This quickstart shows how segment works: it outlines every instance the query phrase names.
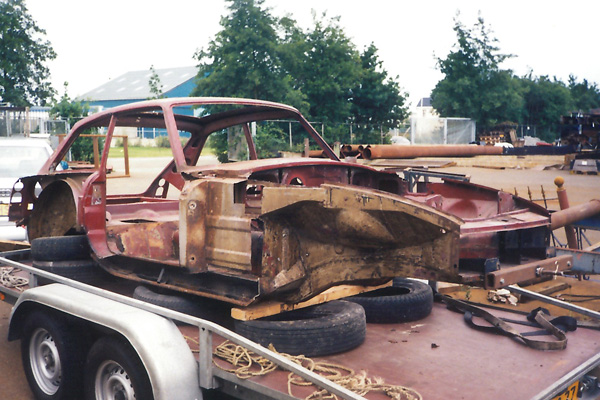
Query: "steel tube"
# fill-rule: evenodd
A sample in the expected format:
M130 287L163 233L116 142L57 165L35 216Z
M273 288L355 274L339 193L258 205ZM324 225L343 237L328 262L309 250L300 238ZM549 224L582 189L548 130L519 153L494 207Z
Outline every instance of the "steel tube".
M566 208L551 214L551 229L554 230L564 227L576 222L593 216L600 213L600 199L593 199L588 202L572 207Z
M559 203L561 210L566 210L570 208L567 193L564 187L564 178L560 177L555 178L554 182L557 187L557 195ZM562 225L565 229L565 233L567 240L568 247L572 249L576 249L578 248L576 236L573 226L569 224L577 220L571 221L567 218L567 214L565 213L560 215L568 221ZM575 218L572 215L571 218ZM552 222L554 219L552 217Z
M368 159L395 158L435 157L464 157L480 155L499 155L503 154L503 148L494 146L464 145L410 145L405 146L395 145L370 145L362 149L363 158Z
M511 285L506 288L513 293L515 293L526 296L533 299L537 300L563 308L572 311L582 314L600 321L600 312L592 310L569 303L544 295L516 286Z

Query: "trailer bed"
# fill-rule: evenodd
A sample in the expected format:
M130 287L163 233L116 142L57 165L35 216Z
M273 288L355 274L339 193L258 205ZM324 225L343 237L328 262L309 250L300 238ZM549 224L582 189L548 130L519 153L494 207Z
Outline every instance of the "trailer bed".
M421 394L424 399L493 398L552 399L600 363L600 331L582 328L567 333L568 343L566 350L554 351L544 351L534 350L508 337L474 330L464 322L463 315L449 310L442 303L435 303L431 314L426 318L416 322L397 324L368 324L365 342L356 349L340 354L323 357L314 357L315 361L329 362L351 369L357 373L364 371L369 378L382 378L387 384L405 386ZM221 390L241 394L246 390L255 394L262 393L265 398L304 398L318 389L314 386L305 387L292 386L293 397L288 396L288 371L278 370L264 376L253 377L247 380L237 379L235 375L213 367L213 374ZM197 326L184 326L179 328L188 339L191 349L195 350L198 346L199 335ZM113 280L105 282L100 286L121 294L130 292L128 286ZM525 318L506 311L494 310L495 316L524 320ZM0 286L0 290L9 299L19 296L20 291ZM218 347L225 339L215 332L212 336L212 348ZM370 393L364 396L369 399L383 399L388 397L380 393ZM536 330L530 327L515 325L520 332ZM215 361L220 365L231 368L224 361ZM25 277L25 271L17 274ZM576 397L563 397L570 400Z

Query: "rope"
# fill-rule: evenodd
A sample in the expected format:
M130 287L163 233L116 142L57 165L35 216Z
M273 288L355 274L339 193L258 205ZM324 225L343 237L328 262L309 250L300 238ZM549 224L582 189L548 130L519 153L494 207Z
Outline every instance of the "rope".
M362 396L370 392L379 392L383 393L393 400L422 400L422 396L413 389L401 386L385 384L381 378L370 379L364 371L358 375L351 369L340 365L324 362L317 362L302 355L294 356L283 353L277 353L311 371L319 374L337 384ZM242 346L226 341L216 347L213 353L216 357L225 361L235 367L230 369L224 367L213 361L218 368L234 374L241 379L247 379L252 377L265 375L277 369L275 364L263 357L256 354ZM314 385L291 372L288 376L288 394L292 397L293 386L309 386ZM329 393L324 389L310 394L305 400L328 399L339 399L334 395ZM269 349L276 352L275 348L270 344ZM185 338L192 341L197 342L190 338Z
M27 278L15 276L13 273L21 270L19 270L13 267L0 267L0 284L8 288L14 288L18 290L22 291L24 286L28 285L29 281Z

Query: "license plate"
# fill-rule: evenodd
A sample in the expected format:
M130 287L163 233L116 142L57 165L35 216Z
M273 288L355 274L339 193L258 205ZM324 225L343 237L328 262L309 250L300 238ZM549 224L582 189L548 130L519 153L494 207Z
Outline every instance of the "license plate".
M0 204L0 216L7 216L8 214L9 208L9 204Z
M575 400L579 397L577 395L579 387L579 381L577 381L570 385L563 393L558 396L555 397L551 400Z

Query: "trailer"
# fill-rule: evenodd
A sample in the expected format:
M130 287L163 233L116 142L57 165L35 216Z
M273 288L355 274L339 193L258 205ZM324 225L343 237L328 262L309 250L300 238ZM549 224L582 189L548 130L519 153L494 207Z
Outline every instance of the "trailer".
M21 340L25 372L35 397L42 399L86 398L105 399L201 399L223 394L241 399L273 399L318 398L327 392L343 399L377 399L386 398L417 399L484 398L547 399L596 399L599 393L595 369L600 365L600 334L597 330L582 328L567 333L568 345L564 350L538 350L526 347L519 340L474 329L464 322L464 314L450 311L444 303L434 303L432 313L421 321L393 324L368 323L364 343L352 350L307 361L287 356L261 346L216 323L137 300L131 297L131 282L112 278L87 284L32 267L27 259L29 249L0 253L0 263L3 268L14 268L13 275L29 279L24 291L0 285L0 291L14 306L11 314L8 340ZM272 365L272 372L261 374L254 368L238 368L218 356L224 349L242 349ZM341 385L339 375L361 381L363 391L356 393ZM492 310L496 317L526 319L508 311ZM313 363L329 366L324 375L308 368Z

